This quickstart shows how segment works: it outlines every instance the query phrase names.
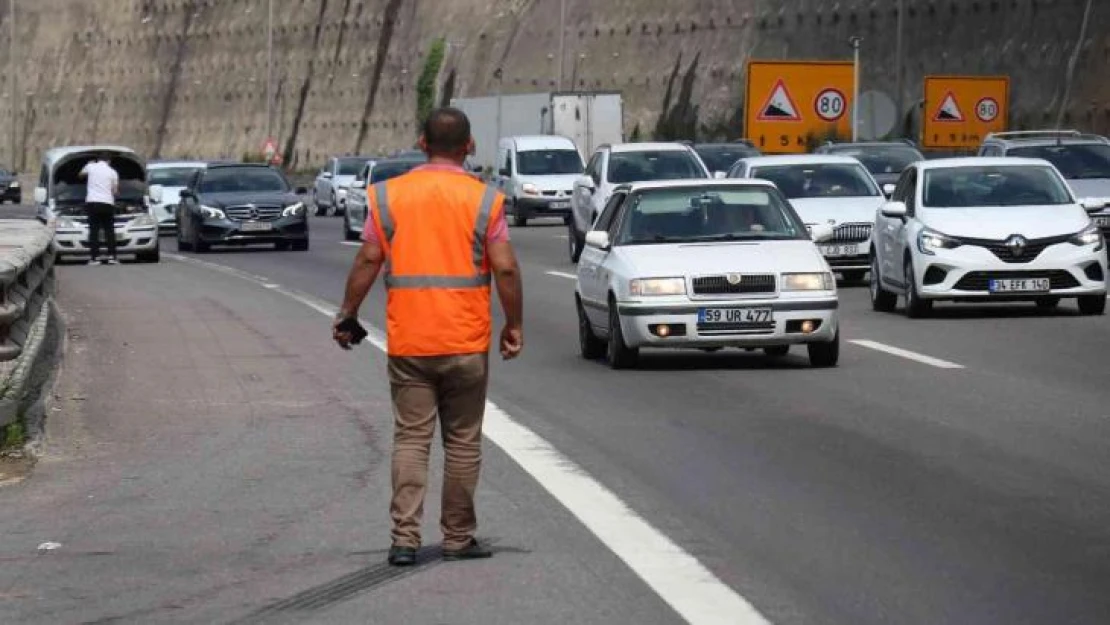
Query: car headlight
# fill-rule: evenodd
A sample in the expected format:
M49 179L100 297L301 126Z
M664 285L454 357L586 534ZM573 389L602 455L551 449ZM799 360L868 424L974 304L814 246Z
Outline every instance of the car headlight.
M920 252L924 254L935 255L935 250L940 249L954 249L961 245L960 241L939 232L929 229L923 229L919 234L917 240L917 245Z
M833 290L835 286L835 281L831 273L827 272L815 272L811 273L787 273L782 275L782 291L824 291Z
M287 217L301 215L304 211L304 203L299 202L285 208L282 213L282 217Z
M56 221L56 229L61 230L79 230L80 228L79 224L69 217L59 217Z
M205 218L216 219L226 219L226 214L221 210L217 208L201 205L200 208L202 214Z
M1104 248L1105 243L1104 238L1099 227L1092 225L1082 231L1072 236L1069 240L1070 243L1079 246L1096 245L1095 251L1099 251Z
M21 186L19 181L13 181L9 184L10 188L20 188L20 186Z
M655 278L635 279L630 282L630 294L634 296L655 296L686 295L685 279L676 277L674 278Z
M157 225L156 221L150 214L142 214L133 219L129 225L129 227L135 228L140 227L148 227Z
M540 191L536 185L532 183L524 183L521 188L522 192L526 195L539 195Z

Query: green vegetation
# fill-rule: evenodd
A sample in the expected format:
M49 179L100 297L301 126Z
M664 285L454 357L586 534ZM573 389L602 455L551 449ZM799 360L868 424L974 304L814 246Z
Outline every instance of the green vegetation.
M634 128L629 138L629 142L636 143L642 141L642 134L641 127L639 123L637 123Z
M416 112L417 126L421 125L434 108L436 103L437 89L436 82L445 57L446 49L446 40L441 37L434 41L429 50L416 86L417 98L417 108Z
M26 434L24 426L20 420L17 420L9 425L0 429L0 450L20 449L26 441Z

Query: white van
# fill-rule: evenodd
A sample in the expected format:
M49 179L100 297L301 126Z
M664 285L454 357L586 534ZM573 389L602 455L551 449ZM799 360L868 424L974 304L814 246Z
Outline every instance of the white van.
M508 198L507 212L513 215L513 223L517 226L525 226L530 218L540 216L561 216L568 224L571 217L571 201L575 180L584 172L584 162L574 142L563 136L518 136L500 139L498 154L498 172L492 179Z

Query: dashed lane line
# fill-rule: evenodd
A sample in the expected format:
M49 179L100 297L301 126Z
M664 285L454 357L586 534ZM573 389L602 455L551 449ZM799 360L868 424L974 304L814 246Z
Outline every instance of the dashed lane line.
M546 271L545 273L552 276L557 277L563 278L571 280L577 280L577 276L573 274L568 273L559 271Z
M878 342L869 340L851 340L850 343L863 347L924 364L943 369L965 369L963 365L926 355Z
M770 621L757 611L754 606L717 577L694 557L637 514L621 499L548 442L491 402L487 402L483 433L518 464L571 513L690 625L770 625ZM269 287L270 281L223 265L182 256L167 254L170 259L207 268L254 282L301 303L326 316L333 318L337 311L335 307L306 294L279 286ZM367 341L382 352L386 351L385 338L381 331L364 322L370 332ZM563 273L561 277L574 277Z

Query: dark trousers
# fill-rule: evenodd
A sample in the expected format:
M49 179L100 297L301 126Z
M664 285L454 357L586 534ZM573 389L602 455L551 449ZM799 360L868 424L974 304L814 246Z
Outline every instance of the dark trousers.
M116 258L116 243L114 229L115 206L108 204L90 202L85 205L88 217L89 235L89 242L91 250L91 258L95 260L100 257L101 232L107 243L110 258Z

